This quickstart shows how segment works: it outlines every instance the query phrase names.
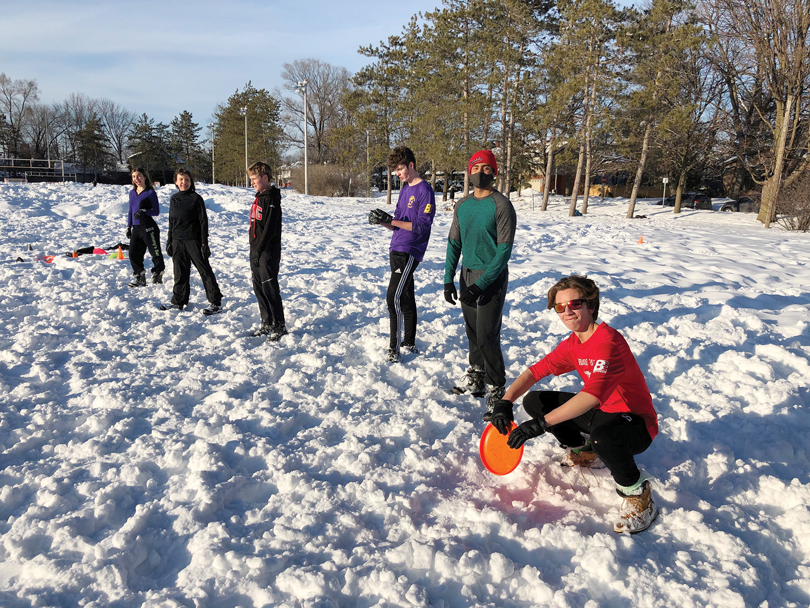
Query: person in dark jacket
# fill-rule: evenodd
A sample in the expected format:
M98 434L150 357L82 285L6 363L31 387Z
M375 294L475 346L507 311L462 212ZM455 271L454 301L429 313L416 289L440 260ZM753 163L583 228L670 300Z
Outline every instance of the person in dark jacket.
M152 282L156 284L162 283L162 279L165 268L165 264L162 254L159 239L159 228L153 218L159 215L159 201L152 182L147 172L142 168L138 167L131 173L133 188L130 192L127 225L127 237L130 241L129 258L135 277L129 287L139 287L146 286L146 275L144 265L144 255L148 248L153 263L152 274Z
M180 168L175 173L175 183L179 190L170 200L167 243L166 250L173 260L174 278L173 296L170 304L162 306L162 310L181 310L188 304L190 292L190 268L192 263L200 274L210 306L202 311L208 315L221 312L222 296L209 261L211 253L208 243L208 219L205 205L201 196L196 193L192 176L186 169Z
M257 337L268 335L267 342L275 342L288 333L286 326L278 279L281 254L281 238L282 222L281 195L279 189L272 184L272 168L264 162L255 162L248 168L251 183L257 194L251 207L249 232L250 254L250 264L254 289L258 302L261 318L261 326L252 334Z

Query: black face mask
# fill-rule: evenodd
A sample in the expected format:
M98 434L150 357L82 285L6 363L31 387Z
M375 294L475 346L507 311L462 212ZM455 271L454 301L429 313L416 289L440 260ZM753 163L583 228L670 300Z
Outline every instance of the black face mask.
M482 171L477 173L471 174L470 179L472 185L476 188L483 189L487 189L494 179L494 174L485 173Z

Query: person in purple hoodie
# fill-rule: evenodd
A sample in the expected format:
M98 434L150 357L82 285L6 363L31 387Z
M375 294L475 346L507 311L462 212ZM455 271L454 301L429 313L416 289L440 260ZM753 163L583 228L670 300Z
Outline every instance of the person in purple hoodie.
M129 257L135 278L128 286L133 287L141 287L146 286L146 274L144 266L144 255L148 248L153 263L152 274L152 282L156 284L162 283L165 264L161 250L159 236L159 228L153 218L159 214L159 201L152 182L145 169L138 167L131 173L133 188L130 192L127 226L127 238L130 239Z
M389 251L391 272L387 295L390 323L390 341L386 356L388 362L400 362L402 352L419 353L415 343L417 315L414 287L414 271L423 258L429 241L435 210L434 192L429 183L421 179L415 167L415 157L413 152L405 146L399 146L390 153L387 162L390 170L395 171L402 184L395 212L393 216L379 209L372 211L369 216L369 223L382 225L393 232Z

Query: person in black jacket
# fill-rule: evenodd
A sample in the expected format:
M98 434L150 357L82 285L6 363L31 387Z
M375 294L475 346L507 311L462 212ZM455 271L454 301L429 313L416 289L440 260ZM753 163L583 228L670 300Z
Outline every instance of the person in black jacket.
M249 167L248 172L252 185L257 193L256 197L251 207L249 235L250 249L250 264L254 289L258 301L261 318L261 326L252 335L257 336L268 335L268 342L275 342L288 333L286 327L278 279L281 254L281 240L282 218L280 190L271 183L272 175L271 167L263 162L256 162Z
M193 179L188 170L181 168L175 172L175 183L180 191L170 199L166 253L173 258L174 278L173 296L170 304L161 308L165 310L181 310L188 304L190 292L190 267L192 262L200 274L210 306L202 311L208 315L221 312L222 296L212 269L208 260L211 254L208 242L208 221L206 209L203 199L195 190Z

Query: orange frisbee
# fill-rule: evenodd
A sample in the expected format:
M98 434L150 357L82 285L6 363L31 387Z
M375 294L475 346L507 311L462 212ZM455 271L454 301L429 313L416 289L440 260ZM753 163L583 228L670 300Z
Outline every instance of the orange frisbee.
M524 446L517 449L510 448L507 444L508 435L501 435L494 426L488 424L481 436L479 451L482 462L486 469L496 475L506 475L515 470L522 458ZM517 426L513 421L510 426L510 432Z

